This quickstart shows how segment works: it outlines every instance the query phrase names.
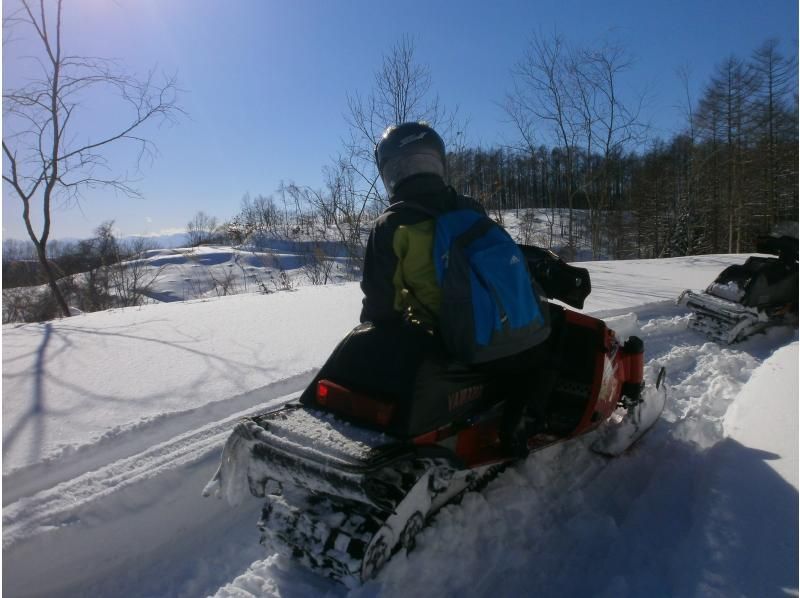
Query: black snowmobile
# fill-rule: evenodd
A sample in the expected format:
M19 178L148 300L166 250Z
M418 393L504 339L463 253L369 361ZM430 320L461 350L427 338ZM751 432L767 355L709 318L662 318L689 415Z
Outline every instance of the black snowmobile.
M798 302L798 238L795 230L794 235L775 235L759 237L756 243L756 252L777 256L773 257L751 256L742 264L732 265L723 270L704 292L684 291L678 300L679 304L686 305L693 313L688 326L715 339L729 344L741 341L770 326L785 324L797 324Z
M504 396L505 382L478 368L453 362L440 346L435 335L421 326L398 322L394 327L365 324L356 327L339 345L298 401L239 423L225 445L219 470L204 491L236 503L245 491L266 500L260 523L262 542L351 587L371 578L396 550L413 548L415 536L440 508L485 483L520 455L509 453L499 431L512 397ZM555 373L546 411L529 409L520 423L530 452L593 431L597 436L592 449L611 456L621 453L652 425L663 409L665 394L643 386L643 341L632 336L623 345L602 321L548 302L552 326L548 360L527 374L532 383L544 370ZM537 248L522 247L539 293L581 309L591 287L587 270L565 264L555 254Z

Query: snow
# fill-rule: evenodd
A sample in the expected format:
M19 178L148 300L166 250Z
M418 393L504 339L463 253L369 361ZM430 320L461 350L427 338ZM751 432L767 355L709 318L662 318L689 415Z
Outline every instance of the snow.
M141 262L142 270L148 274L141 277L146 281L154 280L152 286L146 294L150 299L161 302L183 301L190 299L222 296L266 290L272 292L309 284L308 276L304 275L309 259L308 253L302 253L303 243L276 242L274 250L248 250L223 246L202 246L189 249L183 248L149 250ZM331 266L330 282L340 282L344 279L343 260L339 258L330 258ZM338 248L329 243L331 252L337 252Z
M706 490L694 500L692 506L692 525L684 545L703 549L690 563L688 558L684 564L682 588L688 588L688 579L695 584L692 590L696 594L719 596L742 595L746 596L797 595L798 531L797 510L798 506L797 381L798 345L796 341L777 350L757 368L733 401L723 418L724 437L706 452L699 471Z
M3 476L11 476L10 492L18 494L14 475L29 467L50 464L55 470L63 467L62 459L83 462L88 451L118 444L121 436L132 437L159 427L168 429L159 439L168 439L189 415L199 422L250 403L252 391L280 384L282 393L303 388L312 371L318 367L345 333L356 323L361 305L358 285L342 285L326 287L307 287L297 291L263 295L246 294L187 303L154 305L101 312L40 324L3 327L3 423L4 445ZM317 308L327 302L327 309Z
M797 394L797 380L782 374L793 369L798 363L798 346L796 342L779 349L762 364L750 379L733 404L726 413L724 421L725 436L745 447L763 451L766 464L795 489L798 490L798 447L796 441L798 414L798 401L790 399ZM781 413L781 417L774 416Z
M257 596L344 595L349 591L258 545L259 499L249 498L236 508L200 494L215 471L223 443L239 418L271 409L297 396L342 336L357 322L361 297L359 285L352 283L149 305L90 314L41 324L3 326L3 592L15 596ZM594 288L584 310L604 318L622 336L640 334L646 345L646 376L651 383L661 365L667 367L668 401L662 418L633 451L613 461L587 451L588 438L549 448L512 467L481 492L469 494L460 505L446 507L421 534L414 552L398 554L374 580L348 593L354 596L456 595L633 596L649 595L758 596L798 594L798 331L780 328L727 348L686 329L688 313L674 301L684 288L704 289L722 269L746 257L717 255L657 260L587 262ZM194 269L196 280L208 279L203 269L230 263L230 252Z
M740 301L745 296L745 292L735 281L731 281L725 284L713 283L709 286L709 293L721 298L734 302Z

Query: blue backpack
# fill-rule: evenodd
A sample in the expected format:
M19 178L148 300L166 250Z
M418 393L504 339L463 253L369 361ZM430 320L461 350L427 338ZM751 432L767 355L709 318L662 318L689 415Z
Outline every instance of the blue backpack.
M521 250L505 230L483 213L470 209L461 209L437 213L411 201L405 204L434 216L435 222L433 254L438 284L442 290L439 329L442 340L449 353L464 363L476 364L516 354L537 344L548 337L549 327L538 298L534 291L526 260Z

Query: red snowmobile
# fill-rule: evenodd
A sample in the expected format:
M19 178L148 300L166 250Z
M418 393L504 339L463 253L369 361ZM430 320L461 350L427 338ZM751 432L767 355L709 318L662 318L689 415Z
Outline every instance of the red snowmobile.
M351 587L371 578L396 550L413 548L415 536L440 508L483 484L520 456L508 451L499 431L510 402L505 381L479 369L451 361L438 344L436 336L420 326L398 323L395 327L364 324L354 329L339 345L298 401L239 423L225 445L219 469L205 491L237 503L244 489L266 500L260 524L262 542ZM613 457L626 449L657 420L665 404L661 371L655 389L645 389L643 378L643 342L635 336L622 343L602 321L548 302L552 326L550 359L525 375L532 381L546 368L553 382L546 410L525 410L521 422L530 452L588 433L596 434L593 450ZM590 290L588 271L564 264L555 254L531 247L522 247L539 293L581 308Z

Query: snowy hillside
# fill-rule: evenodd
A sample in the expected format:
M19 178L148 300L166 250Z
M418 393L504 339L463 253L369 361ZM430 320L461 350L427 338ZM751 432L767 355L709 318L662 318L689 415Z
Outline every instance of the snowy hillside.
M9 596L270 596L345 595L345 589L258 545L259 500L252 499L236 509L199 495L216 466L222 444L238 417L272 408L297 396L343 334L357 322L361 296L357 284L303 287L269 294L251 293L101 312L40 324L3 327L3 592ZM668 369L669 401L663 418L632 453L612 462L587 452L584 439L537 453L461 503L444 509L421 535L413 553L397 555L375 580L352 592L354 596L542 595L547 596L764 596L798 594L798 343L796 330L776 329L733 347L722 347L686 329L687 313L673 302L683 288L704 288L727 264L744 262L744 256L701 256L666 260L588 263L594 289L584 310L602 317L623 336L636 333L646 341L646 376L663 364ZM188 276L166 275L176 297L186 277L209 281L209 267L234 269L229 258L210 257ZM191 267L177 252L172 266Z
M313 260L313 255L298 250L288 243L271 251L252 251L224 246L206 246L191 248L162 249L149 251L142 261L143 278L154 281L146 294L150 300L157 302L170 302L256 292L269 293L312 284L311 280L319 277L318 284L341 282L345 281L344 262L343 258L327 258L322 262ZM328 277L326 281L321 278L327 273Z
M338 283L360 279L360 257L348 260L348 251L334 226L288 219L285 223L268 234L252 235L244 245L206 245L187 247L186 233L154 237L124 237L119 240L123 245L143 241L146 247L159 247L135 253L136 258L126 259L107 268L102 276L96 271L70 275L73 292L65 297L75 315L83 311L165 302L173 302L259 292L266 294L305 286ZM502 224L517 242L551 248L558 253L566 249L567 211L537 209L492 211L491 216ZM39 304L50 292L46 285L3 288L3 322L37 321L51 317ZM592 253L589 247L578 245L574 251L575 261L591 259ZM589 212L578 210L573 214L577 227L587 227ZM366 244L369 227L363 227L360 241ZM86 296L104 297L100 303ZM27 259L34 260L32 245ZM360 250L354 249L354 255L360 255Z

